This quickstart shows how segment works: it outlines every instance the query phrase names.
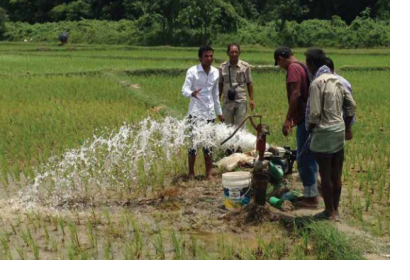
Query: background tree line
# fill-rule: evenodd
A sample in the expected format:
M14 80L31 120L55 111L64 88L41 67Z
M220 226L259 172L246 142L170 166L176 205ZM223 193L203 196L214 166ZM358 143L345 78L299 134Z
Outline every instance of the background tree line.
M128 35L133 37L127 39L136 43L148 45L162 44L177 45L193 45L211 40L226 39L239 35L243 37L256 35L265 37L249 43L266 44L268 40L272 43L278 41L275 36L288 36L293 33L293 37L290 43L301 44L300 39L296 38L305 28L327 28L332 25L331 31L341 33L333 29L350 28L359 18L368 20L366 29L372 32L376 29L387 26L378 34L373 34L373 42L369 45L385 45L390 43L385 33L390 29L390 0L209 0L205 1L201 0L0 0L0 35L3 39L18 40L23 36L29 36L39 32L32 24L43 24L42 29L59 31L66 26L66 31L75 33L76 27L67 27L76 25L80 22L94 26L94 32L98 32L109 23L127 29ZM334 42L334 45L344 47L341 42Z

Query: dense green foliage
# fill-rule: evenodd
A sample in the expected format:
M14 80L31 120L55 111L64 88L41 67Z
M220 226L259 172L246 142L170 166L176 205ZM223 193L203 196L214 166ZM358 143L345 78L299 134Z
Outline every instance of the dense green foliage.
M204 43L222 45L235 41L245 44L257 44L267 46L285 45L302 47L315 45L346 48L390 46L389 1L383 0L340 1L276 0L210 0L205 2L199 0L133 1L129 0L115 1L88 0L68 1L55 0L47 1L0 0L0 5L5 11L0 10L0 36L12 41L30 40L39 41L54 41L61 32L70 32L70 42L81 43L157 45L196 46ZM6 13L10 21L5 25Z

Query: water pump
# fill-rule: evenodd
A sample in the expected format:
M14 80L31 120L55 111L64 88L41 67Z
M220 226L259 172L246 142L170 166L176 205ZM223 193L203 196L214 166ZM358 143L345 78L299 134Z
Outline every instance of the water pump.
M258 205L264 205L266 202L266 195L269 183L270 183L276 188L280 188L282 183L284 174L291 174L293 169L293 164L296 159L296 150L291 150L290 147L283 147L269 148L269 153L265 153L266 147L266 138L270 133L269 126L262 123L262 116L258 115L253 115L247 117L228 138L221 143L222 145L231 139L244 124L249 119L252 125L257 132L257 136L256 149L258 153L258 156L254 163L254 166L252 174L252 187L254 195L254 202ZM259 123L257 126L254 122L254 118L259 118Z
M222 145L231 139L236 133L245 123L249 119L252 125L257 131L257 136L256 149L258 152L258 157L255 161L254 165L254 169L252 173L252 186L254 194L254 200L256 204L260 205L264 205L266 202L266 192L268 185L269 181L269 177L268 162L264 160L264 158L266 147L266 136L270 134L269 126L262 124L262 116L258 115L255 115L246 117L243 121L232 134L232 135L222 142L221 145ZM259 124L256 126L253 120L255 118L259 118Z

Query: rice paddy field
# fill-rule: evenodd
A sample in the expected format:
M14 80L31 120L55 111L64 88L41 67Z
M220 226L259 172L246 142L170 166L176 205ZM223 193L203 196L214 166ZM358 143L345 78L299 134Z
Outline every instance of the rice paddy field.
M73 45L62 46L28 43L0 43L0 258L5 259L390 259L390 49L362 50L325 49L327 55L333 59L338 73L351 82L357 106L356 122L353 128L354 139L346 144L341 205L342 222L338 223L320 222L303 219L313 213L294 210L286 213L273 209L273 217L287 217L246 224L239 211L233 213L224 209L220 170L214 183L203 180L204 163L200 155L197 160L197 181L187 181L187 144L177 143L178 137L166 133L177 129L180 120L186 115L189 100L180 94L186 70L197 62L197 50L192 48ZM270 126L271 134L268 140L272 145L296 147L295 137L282 137L281 129L287 106L284 73L273 68L273 49L243 47L241 58L253 66L256 113L263 115L263 122ZM216 49L214 67L226 60L225 49ZM287 179L296 187L300 186L295 174ZM295 56L304 61L303 49L295 49ZM215 160L222 157L217 153Z

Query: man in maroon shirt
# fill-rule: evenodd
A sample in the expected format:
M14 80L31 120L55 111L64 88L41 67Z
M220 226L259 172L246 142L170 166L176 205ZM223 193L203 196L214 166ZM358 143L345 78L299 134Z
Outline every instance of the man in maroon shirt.
M286 82L286 87L289 106L285 121L282 128L283 135L287 136L292 133L292 127L297 126L296 138L297 140L297 162L299 174L304 186L304 195L302 199L296 201L295 206L306 208L317 208L318 202L317 181L318 167L313 155L309 150L308 145L305 144L309 136L305 126L305 113L309 90L310 80L309 73L305 65L298 61L289 47L278 47L274 53L275 65L279 65L279 67L287 71Z

